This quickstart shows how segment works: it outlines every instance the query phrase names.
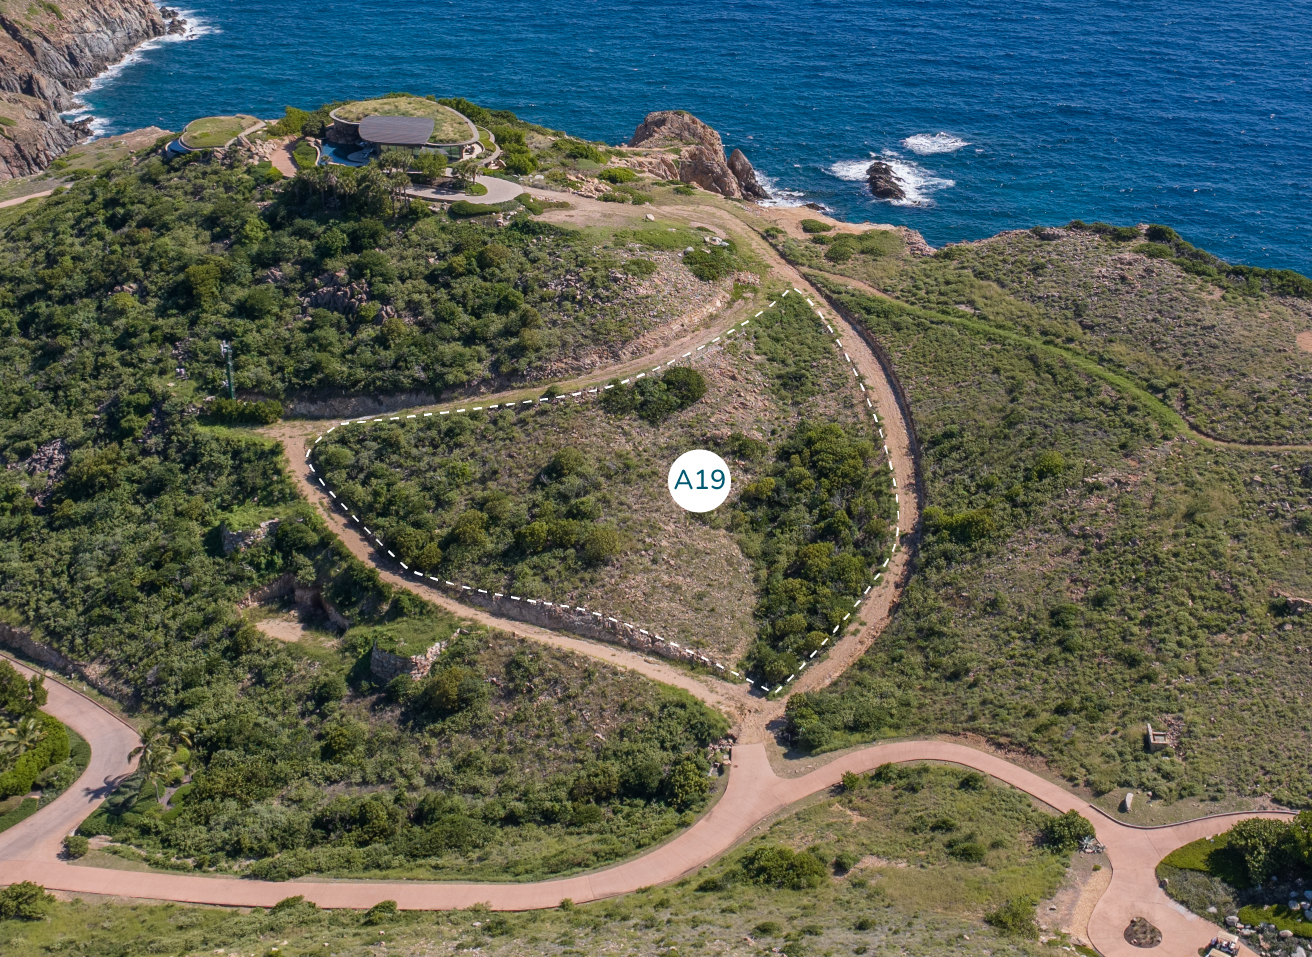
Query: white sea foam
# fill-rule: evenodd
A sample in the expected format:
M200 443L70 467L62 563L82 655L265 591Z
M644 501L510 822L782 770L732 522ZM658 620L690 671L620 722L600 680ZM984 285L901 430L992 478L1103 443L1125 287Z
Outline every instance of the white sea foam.
M88 85L79 95L93 93L111 83L129 67L141 60L146 53L168 43L192 41L204 36L221 32L219 28L198 17L195 11L175 7L178 11L179 17L186 22L186 32L179 34L168 34L145 41L92 79ZM88 118L93 140L106 134L109 123L107 119L88 115L93 108L84 101L79 100L72 109L64 112L63 116L71 119Z
M756 170L757 182L764 188L768 195L767 199L760 201L760 205L768 207L796 207L803 206L806 202L805 193L801 191L778 187L776 179L762 174L760 170Z
M901 145L918 155L928 155L954 152L969 145L969 142L946 132L940 132L935 134L918 134L907 137L901 141Z
M937 176L913 161L904 158L894 151L885 150L878 156L872 153L867 159L838 161L829 167L827 172L839 179L851 182L866 182L866 172L873 160L878 159L888 165L894 178L904 191L905 198L900 200L889 200L891 204L901 206L934 206L929 194L956 185L953 180Z

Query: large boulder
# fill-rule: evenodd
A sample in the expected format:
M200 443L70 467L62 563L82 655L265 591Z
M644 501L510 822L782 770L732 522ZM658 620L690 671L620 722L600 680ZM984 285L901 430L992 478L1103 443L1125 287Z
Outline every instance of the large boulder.
M742 191L739 182L726 163L722 151L717 151L705 146L689 146L681 152L679 168L680 179L684 182L730 198L742 198Z
M727 160L721 138L717 131L694 116L683 111L657 111L647 115L627 145L657 149L680 148L678 178L684 182L730 198L756 200L769 196L758 180L754 169L741 150L735 149Z
M896 200L906 199L903 187L896 178L890 165L884 162L876 160L870 164L866 171L867 182L872 192L877 198Z
M648 114L636 130L628 145L632 147L664 147L693 145L702 146L723 154L723 145L719 134L707 124L685 111L656 111Z
M749 199L763 199L768 198L769 194L759 183L753 166L740 149L735 148L728 160L728 167L738 181L743 197Z

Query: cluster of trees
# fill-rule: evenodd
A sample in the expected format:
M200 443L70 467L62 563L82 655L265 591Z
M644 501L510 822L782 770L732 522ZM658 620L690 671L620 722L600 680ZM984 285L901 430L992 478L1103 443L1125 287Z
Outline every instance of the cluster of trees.
M47 699L43 676L34 675L26 681L7 661L0 660L0 798L28 793L44 770L69 759L70 745L67 730L57 719L40 711Z
M872 569L892 545L889 509L893 504L887 475L877 467L874 443L836 424L802 424L776 450L774 460L760 477L741 488L730 521L737 533L760 537L758 560L764 569L764 583L755 615L760 623L758 639L748 656L749 667L766 682L777 684L795 673L800 662L822 647L872 579Z
M225 165L206 153L170 160L151 158L86 178L28 212L4 234L0 325L32 375L33 389L59 387L58 373L96 354L115 367L97 380L121 385L142 376L168 378L182 365L189 379L212 393L227 391L220 340L234 344L237 391L275 399L312 389L373 393L450 388L495 375L526 376L579 341L617 342L637 334L646 321L637 301L612 275L613 262L571 232L523 218L504 231L438 217L417 218L403 197L405 174L381 167L311 167L283 185L271 185L250 165ZM394 323L377 320L386 306L397 315ZM317 295L328 302L321 308L301 304Z
M317 447L314 460L341 499L381 530L389 546L408 566L449 577L478 570L513 583L541 563L567 567L604 565L621 552L623 537L606 518L607 491L593 459L572 445L559 448L531 477L527 488L517 488L495 480L496 466L470 461L472 451L497 458L509 438L496 421L453 416L441 423L411 428L384 426L345 431Z
M1296 878L1312 874L1312 811L1304 810L1292 821L1269 818L1254 818L1239 822L1225 836L1224 846L1213 853L1230 857L1233 863L1239 864L1248 886L1260 886L1275 877Z
M611 380L609 390L602 395L602 405L607 411L617 415L634 414L655 426L672 415L689 407L701 399L706 391L705 378L696 370L686 367L675 367L655 376L645 377L630 385L625 385L617 378Z

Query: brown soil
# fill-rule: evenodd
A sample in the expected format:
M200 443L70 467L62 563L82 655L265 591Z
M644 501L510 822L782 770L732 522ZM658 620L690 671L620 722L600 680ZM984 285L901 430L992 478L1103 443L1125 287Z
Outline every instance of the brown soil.
M1298 333L1296 337L1296 343L1301 350L1307 352L1312 352L1312 330Z

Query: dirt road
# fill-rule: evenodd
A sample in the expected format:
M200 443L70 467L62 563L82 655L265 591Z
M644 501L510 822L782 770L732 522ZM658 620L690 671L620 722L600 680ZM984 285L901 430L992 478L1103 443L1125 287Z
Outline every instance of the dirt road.
M92 765L68 792L32 817L0 835L0 882L32 881L60 891L234 906L269 906L297 894L324 907L362 909L390 898L406 909L456 909L483 903L496 911L553 908L566 898L578 903L616 896L673 880L701 868L729 850L755 827L809 796L836 788L845 772L864 773L882 764L932 760L973 768L1029 794L1058 811L1077 810L1092 821L1113 865L1113 876L1089 922L1090 940L1105 957L1129 957L1137 951L1123 939L1123 930L1132 917L1145 917L1163 932L1162 955L1186 957L1210 940L1214 926L1176 907L1156 885L1154 866L1165 854L1187 842L1223 831L1242 817L1289 816L1272 813L1226 815L1154 829L1134 828L1118 823L1063 788L998 756L951 742L932 740L882 744L851 752L799 778L781 778L772 771L764 742L734 747L726 792L709 813L677 838L637 858L600 871L551 881L517 884L390 882L270 882L160 873L129 872L78 866L59 860L60 840L101 801L108 788L131 772L135 762L126 756L136 741L135 732L96 703L51 680L48 710L74 728L92 744Z

